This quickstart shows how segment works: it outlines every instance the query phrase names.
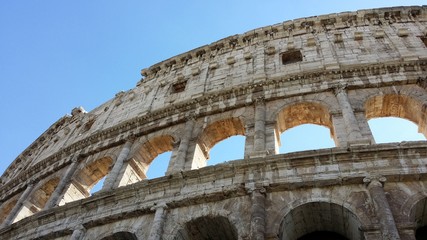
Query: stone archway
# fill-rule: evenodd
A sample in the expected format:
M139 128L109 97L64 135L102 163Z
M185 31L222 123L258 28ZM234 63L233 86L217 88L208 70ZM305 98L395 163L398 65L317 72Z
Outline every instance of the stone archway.
M424 134L427 138L427 129L425 120L427 116L426 111L426 106L419 101L407 95L389 94L370 97L365 103L365 113L368 120L373 118L388 117L396 117L405 119L413 122L418 125L418 132Z
M174 137L170 135L163 135L159 136L153 137L143 143L133 155L130 162L132 169L139 174L140 179L146 179L146 174L153 160L158 156L163 153L173 150L175 141Z
M416 227L416 231L415 235L417 240L420 239L426 239L427 237L427 197L418 201L411 210L410 217L411 220L415 223Z
M47 181L39 187L32 193L28 199L23 205L21 209L13 221L14 222L16 222L26 217L33 215L33 214L42 210L52 194L57 186L59 182L59 177L53 177Z
M323 126L329 129L331 138L335 141L335 147L337 144L337 140L335 135L331 116L328 109L323 105L319 103L313 102L302 102L289 105L283 108L277 115L276 120L277 124L276 128L277 130L277 134L279 135L287 130L300 125L307 124L313 124ZM277 135L277 141L279 141L280 137Z
M117 232L109 236L103 238L100 240L138 240L138 239L134 233L128 232Z
M311 202L299 206L291 210L283 219L280 225L279 236L279 240L297 240L324 239L321 237L328 237L325 239L338 240L342 240L346 239L351 240L363 240L363 235L359 228L362 225L356 215L346 208L337 204L329 202Z
M237 230L235 228L229 221L226 217L220 216L204 216L192 220L186 223L183 228L179 230L173 240L237 240L238 238Z
M103 178L110 172L113 162L112 158L108 157L103 157L92 162L88 164L76 172L73 178L69 187L64 193L63 198L60 202L59 205L85 198L90 196L90 190Z
M240 135L245 136L245 128L243 123L241 119L237 118L229 118L214 122L206 127L203 131L199 137L197 142L196 149L193 159L193 166L195 163L200 167L206 166L206 162L209 158L209 153L212 148L219 142L232 136Z

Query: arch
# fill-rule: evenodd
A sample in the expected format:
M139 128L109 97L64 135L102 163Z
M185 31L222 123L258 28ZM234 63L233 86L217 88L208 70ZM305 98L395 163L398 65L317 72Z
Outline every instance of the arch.
M425 239L427 236L427 230L426 232L427 224L427 198L425 195L424 197L420 199L415 203L411 209L410 216L410 221L414 222L416 225L416 239Z
M212 123L205 128L200 135L197 142L195 154L193 160L199 167L206 166L206 160L209 159L209 153L213 146L219 142L232 136L239 135L245 136L245 128L241 118L232 118L223 119Z
M397 117L409 120L418 125L418 132L423 133L425 137L427 133L425 120L426 116L426 105L422 104L422 102L414 98L407 95L395 94L386 94L384 95L379 95L369 98L365 103L365 113L368 120L373 118L388 117Z
M52 177L43 183L39 185L39 187L34 190L26 201L13 221L16 222L26 217L33 215L33 214L42 210L47 202L54 191L60 180L59 177Z
M311 234L323 234L325 233L330 236L339 236L335 239L340 239L359 240L363 239L363 235L360 230L361 223L358 217L350 210L342 205L330 202L310 202L299 205L288 212L281 221L278 235L280 240L291 240L304 239L301 237L305 237L309 238Z
M113 234L102 238L101 240L138 240L137 236L133 233L124 231L119 232L113 233Z
M304 102L296 103L286 106L279 111L276 118L277 125L276 127L279 135L289 129L300 125L307 124L313 124L323 126L329 129L330 134L336 145L337 145L337 140L335 136L332 122L332 118L327 107L317 102L309 102L308 101Z
M173 150L174 144L176 141L174 137L170 135L162 135L160 136L153 137L141 144L141 146L138 146L136 150L132 156L130 163L132 168L136 175L138 175L140 179L146 179L146 174L150 165L155 158L161 154Z
M91 162L87 164L75 173L73 177L70 185L64 193L63 197L59 205L85 198L90 196L90 191L96 184L98 182L108 174L111 169L113 163L113 159L110 157L101 157L96 160Z
M19 194L14 196L2 204L0 208L0 224L4 222L4 221L12 210L16 204L18 200L19 196Z
M227 217L219 216L204 216L192 220L185 223L183 227L179 230L177 232L173 240L201 240L206 239L237 240L238 236L236 228L230 222Z

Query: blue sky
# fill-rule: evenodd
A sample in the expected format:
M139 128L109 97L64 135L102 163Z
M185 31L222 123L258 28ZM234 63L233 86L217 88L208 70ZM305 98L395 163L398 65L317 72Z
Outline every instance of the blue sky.
M18 155L53 123L77 106L82 106L89 111L111 98L119 91L133 88L140 79L140 70L170 57L228 36L241 33L256 28L296 18L339 12L390 6L415 5L427 4L425 1L360 0L356 1L326 1L312 0L288 1L269 0L265 1L238 0L218 1L148 1L102 1L98 0L86 1L30 1L16 0L0 2L0 80L1 98L0 105L2 112L0 120L0 175Z

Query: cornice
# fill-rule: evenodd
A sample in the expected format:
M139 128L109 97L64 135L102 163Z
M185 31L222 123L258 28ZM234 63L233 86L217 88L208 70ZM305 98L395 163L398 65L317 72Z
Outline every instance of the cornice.
M330 32L347 28L353 28L365 26L384 26L398 23L417 22L422 22L427 21L427 6L411 6L407 7L398 7L362 10L354 12L347 12L323 15L297 19L288 21L255 29L241 34L230 36L210 44L189 51L155 64L145 69L141 70L141 76L151 79L163 72L167 72L173 69L178 69L188 65L192 65L200 60L211 59L218 55L222 55L231 51L265 43L272 40L284 38L291 39L296 36L306 35L311 35L315 33ZM399 35L403 33L396 33Z

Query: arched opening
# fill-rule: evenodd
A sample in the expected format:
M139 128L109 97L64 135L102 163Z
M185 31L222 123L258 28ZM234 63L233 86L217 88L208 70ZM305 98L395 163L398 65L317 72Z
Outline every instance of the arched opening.
M100 240L138 240L138 239L134 233L126 232L118 232L103 238Z
M103 185L106 178L106 176L102 177L90 190L90 195L92 195L97 192L101 190Z
M282 240L306 240L317 239L340 240L348 239L351 240L363 240L363 235L359 228L361 224L356 215L347 209L340 205L328 202L311 202L299 206L291 210L283 219L280 226L279 239Z
M419 127L414 123L405 119L393 117L384 117L371 119L368 122L370 128L376 143L400 142L403 141L411 141L426 140L425 136L417 131Z
M244 144L241 144L243 138L243 142L245 138L245 130L244 126L242 122L239 118L230 118L223 120L217 121L211 124L204 129L198 140L198 143L196 147L196 151L194 155L192 168L198 168L206 166L208 162L211 165L229 160L233 160L236 155L239 158L243 158L243 154L240 153L244 150ZM218 154L214 151L216 159L210 163L207 161L210 157L211 151L215 145L223 140L227 143L228 140L235 145L236 148L229 146L226 152L222 154ZM238 136L240 135L244 137L233 138L233 136ZM237 147L240 147L240 150L237 150ZM233 154L234 156L232 156L229 154Z
M277 118L277 131L280 135L279 141L277 145L280 146L279 151L280 153L305 150L322 148L335 147L336 143L331 117L326 107L318 103L310 102L303 102L288 106L279 112Z
M312 124L303 124L287 130L280 135L280 141L284 143L280 146L279 151L281 153L286 153L300 151L310 150L315 149L330 148L335 147L335 143L330 136L330 130L326 127L318 125Z
M209 158L206 165L212 166L221 163L225 161L235 160L244 158L245 138L246 137L238 135L239 136L232 136L219 142L210 150L209 154Z
M164 176L168 165L171 158L171 152L174 146L173 145L175 141L173 137L169 135L161 135L163 136L154 137L143 143L136 153L132 157L130 163L130 168L133 172L133 175L140 180L150 178L148 179Z
M168 164L171 158L172 153L171 151L167 151L158 155L151 163L148 170L147 169L146 175L147 179L151 179L160 177L164 176L167 170Z
M300 238L297 239L299 240L348 240L348 239L339 234L334 232L324 231L317 231L307 234Z
M21 209L17 215L13 222L16 222L26 217L30 216L39 211L42 210L49 199L51 195L54 191L56 187L59 183L59 179L60 178L56 177L49 180L31 194L27 201L25 201Z
M63 197L59 204L60 205L77 200L88 197L95 192L96 187L97 188L101 189L102 187L101 183L97 185L102 179L104 179L111 169L110 169L114 161L109 157L104 157L93 162L87 165L75 174L69 187L65 192Z
M421 102L414 99L408 96L395 94L388 94L386 95L376 96L369 99L365 104L365 113L368 120L375 118L394 117L400 118L408 120L412 122L418 126L418 132L426 136L426 125L425 120L427 116L426 113L426 108ZM388 132L398 130L400 126L394 125L388 128Z
M176 237L175 235L174 240L237 240L238 238L237 230L235 228L229 221L226 217L218 216L211 217L209 216L198 218L186 223L184 227L178 231Z
M416 203L414 207L411 210L411 214L410 216L416 225L416 239L418 240L422 240L427 239L427 198L424 198Z
M1 205L0 212L0 224L4 222L4 221L8 216L16 204L18 200L18 195L15 195L15 196L8 200L4 203Z

